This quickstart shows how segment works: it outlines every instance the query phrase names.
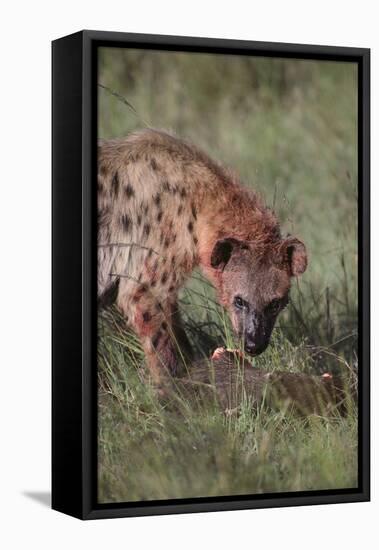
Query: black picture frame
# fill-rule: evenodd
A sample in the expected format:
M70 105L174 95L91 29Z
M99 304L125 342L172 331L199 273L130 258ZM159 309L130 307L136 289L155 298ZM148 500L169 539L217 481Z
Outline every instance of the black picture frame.
M52 43L53 147L53 192L52 205L53 215L52 374L52 508L82 519L213 511L366 501L370 498L370 50L361 48L273 43L106 32L87 30L56 40ZM356 62L358 66L358 131L359 135L358 168L359 207L358 222L359 264L359 458L359 485L357 489L329 490L307 492L185 499L114 504L96 504L97 455L96 366L96 238L96 200L93 183L96 172L97 76L96 52L99 46L112 46L169 50Z

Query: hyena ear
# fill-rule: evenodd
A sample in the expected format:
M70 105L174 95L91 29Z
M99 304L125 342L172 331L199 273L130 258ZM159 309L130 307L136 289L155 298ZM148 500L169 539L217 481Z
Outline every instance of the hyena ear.
M235 239L228 238L217 241L212 251L210 262L212 267L223 270L228 262L232 254L235 247L241 244Z
M288 237L284 242L285 247L284 248L287 262L289 263L291 274L293 276L299 276L304 273L307 267L307 254L305 246L303 242L294 237Z

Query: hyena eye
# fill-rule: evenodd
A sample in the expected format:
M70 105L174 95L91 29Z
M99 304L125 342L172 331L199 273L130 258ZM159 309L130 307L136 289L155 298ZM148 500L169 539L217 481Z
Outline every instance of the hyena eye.
M282 306L282 300L278 299L274 300L269 304L269 308L272 313L275 314L279 312Z
M239 296L236 296L234 299L234 304L237 309L248 309L248 303Z

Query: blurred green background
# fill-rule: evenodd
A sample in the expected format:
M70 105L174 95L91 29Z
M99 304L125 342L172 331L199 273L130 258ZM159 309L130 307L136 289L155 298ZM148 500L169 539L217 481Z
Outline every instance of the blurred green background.
M294 286L290 305L282 315L269 350L255 362L262 368L305 371L315 374L328 371L356 376L357 363L357 66L351 63L106 48L99 48L98 82L109 89L99 88L98 136L102 138L120 137L146 125L166 129L194 142L217 160L235 169L245 184L259 191L278 214L284 233L291 232L306 242L309 256L308 271ZM140 464L137 450L141 442L138 438L146 435L146 427L137 430L142 416L137 412L147 407L134 374L137 366L143 359L131 335L114 338L115 329L107 330L116 316L100 313L101 334L99 346L100 386L107 395L100 403L100 497L104 500L139 500L144 494L131 479L137 474L130 464ZM195 464L182 463L183 471L192 468L192 481L177 482L183 474L175 461L175 471L163 482L165 463L158 464L144 473L140 488L146 482L153 499L235 492L273 490L294 490L289 480L265 472L265 459L260 464L266 480L263 487L249 475L246 460L246 441L237 445L239 487L235 485L235 458L222 466L223 485L208 486L206 480L212 470L206 454ZM333 448L330 426L316 435L294 427L300 435L288 452L301 457L310 444L307 466L308 477L294 485L299 488L333 487L333 479L338 480L337 468L345 475L343 484L354 484L356 473L356 420L353 412L345 425L334 425L336 440ZM214 343L230 343L231 337L215 305L215 315L209 315L208 301L213 299L212 290L195 275L182 296L182 309L193 343L208 353L204 337L199 336L200 326L218 324L220 330L208 329ZM274 460L279 466L288 460L275 428L267 428ZM213 445L228 448L230 433L220 417ZM192 414L192 421L207 431L209 418ZM331 466L328 452L341 457L344 449L351 449L351 454ZM115 439L122 437L128 421L137 424L122 444ZM190 431L181 437L191 447L198 436ZM314 451L311 441L323 448L325 435L332 448ZM162 436L161 445L167 445L167 430L176 431L171 425ZM250 441L249 452L258 446L259 438ZM113 94L110 90L126 99L136 112ZM180 453L172 440L173 457ZM200 488L190 491L195 479ZM154 487L154 471L159 473ZM129 454L129 465L122 457ZM157 417L162 423L162 410Z

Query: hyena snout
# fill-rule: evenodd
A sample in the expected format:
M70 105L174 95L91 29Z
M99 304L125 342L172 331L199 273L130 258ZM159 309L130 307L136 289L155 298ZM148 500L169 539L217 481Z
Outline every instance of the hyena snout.
M244 336L244 347L246 352L254 356L259 355L265 351L269 344L274 323L271 319L267 319L262 315L256 314L252 314L245 324L243 338Z

